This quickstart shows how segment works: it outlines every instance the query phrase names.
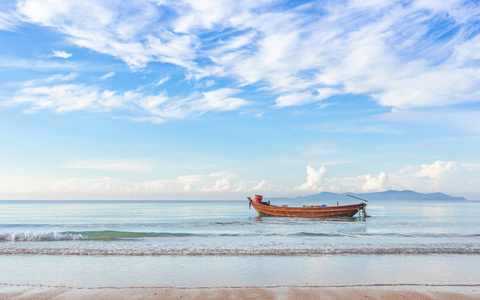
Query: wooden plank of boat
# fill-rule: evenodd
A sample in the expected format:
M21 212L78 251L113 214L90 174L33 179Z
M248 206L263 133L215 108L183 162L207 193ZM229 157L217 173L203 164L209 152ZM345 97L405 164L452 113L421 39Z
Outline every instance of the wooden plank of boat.
M281 206L271 205L267 202L259 201L261 202L253 201L250 197L246 197L249 201L249 205L253 206L260 216L283 217L315 218L342 217L352 217L361 210L363 211L367 205L366 203L362 203L337 206L324 206L326 207L318 206L296 207Z

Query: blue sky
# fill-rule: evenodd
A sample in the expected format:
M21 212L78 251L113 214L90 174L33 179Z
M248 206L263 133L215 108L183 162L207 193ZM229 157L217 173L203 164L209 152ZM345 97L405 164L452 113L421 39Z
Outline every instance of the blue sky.
M442 192L475 200L480 200L480 34L480 5L474 1L266 1L145 0L137 1L93 1L24 0L2 2L0 17L0 199L242 199L246 196L260 193L268 196L296 196L322 192L368 192L411 189L420 192Z

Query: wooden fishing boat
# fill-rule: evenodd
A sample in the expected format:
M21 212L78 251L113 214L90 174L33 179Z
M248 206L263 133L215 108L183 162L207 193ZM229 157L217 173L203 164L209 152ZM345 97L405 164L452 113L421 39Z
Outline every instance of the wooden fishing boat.
M289 207L285 205L278 206L274 205L270 205L270 202L263 202L263 196L255 195L255 202L248 196L249 206L253 206L261 217L287 217L310 218L320 218L343 217L351 217L360 212L362 213L363 217L367 216L365 211L366 203L361 203L348 205L326 206L321 206L305 205L302 207Z

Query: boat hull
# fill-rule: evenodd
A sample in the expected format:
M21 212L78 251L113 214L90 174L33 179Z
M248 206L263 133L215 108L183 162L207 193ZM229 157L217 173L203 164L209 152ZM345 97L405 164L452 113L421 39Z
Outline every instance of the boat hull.
M286 217L309 218L324 218L347 217L352 217L366 207L366 203L361 203L349 205L320 207L289 207L270 205L264 202L260 203L255 202L250 199L248 200L261 217Z

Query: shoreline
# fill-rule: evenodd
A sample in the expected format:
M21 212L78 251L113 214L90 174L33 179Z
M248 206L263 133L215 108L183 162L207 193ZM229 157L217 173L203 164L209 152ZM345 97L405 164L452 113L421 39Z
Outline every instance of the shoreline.
M429 285L413 284L403 285L391 284L324 286L246 286L224 287L210 287L206 286L196 287L78 287L0 284L0 299L104 299L108 300L113 299L224 299L338 299L390 299L394 300L401 299L480 299L480 285Z
M223 286L176 286L172 285L168 286L94 286L96 287L80 286L54 285L36 284L24 284L0 283L0 288L5 287L29 287L36 288L34 287L49 288L61 288L85 290L86 289L186 289L184 290L193 289L238 289L261 288L269 289L284 288L361 288L387 288L391 287L410 288L424 287L441 288L480 288L480 284L458 284L454 283L450 284L439 284L405 283L397 283L387 284L383 283L373 284L350 284L328 285L267 285Z

